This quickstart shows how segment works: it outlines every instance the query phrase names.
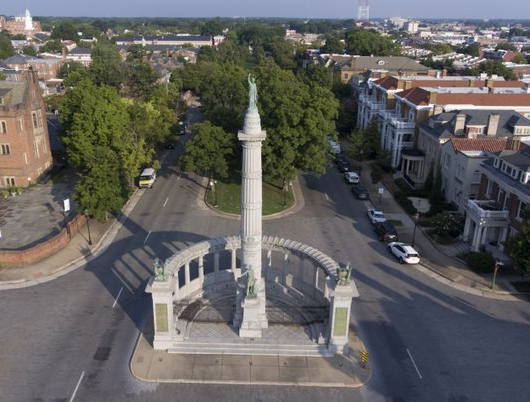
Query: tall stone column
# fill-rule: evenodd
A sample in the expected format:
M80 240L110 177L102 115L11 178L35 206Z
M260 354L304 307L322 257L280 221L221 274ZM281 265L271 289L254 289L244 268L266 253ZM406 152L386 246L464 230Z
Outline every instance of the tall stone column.
M241 324L239 333L241 337L261 337L262 329L267 328L265 282L262 273L262 175L261 153L262 142L266 137L266 132L261 130L260 118L256 103L257 93L255 82L249 77L249 105L245 117L243 130L238 132L238 137L242 144L243 151L242 174L241 229L242 275L243 281L247 283L238 287L236 316L234 320L235 325Z

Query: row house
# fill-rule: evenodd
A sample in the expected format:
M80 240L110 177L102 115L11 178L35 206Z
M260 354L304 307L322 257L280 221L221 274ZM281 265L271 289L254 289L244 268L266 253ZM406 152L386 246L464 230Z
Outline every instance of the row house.
M488 153L498 152L509 149L518 148L520 141L530 138L530 120L520 116L516 111L494 110L467 110L442 113L432 117L426 122L420 124L421 134L418 148L425 149L425 158L419 165L419 179L413 171L409 169L410 164L406 163L404 170L404 176L410 182L423 182L430 170L440 169L442 176L442 186L446 200L454 205L460 212L464 212L467 200L476 198L478 193L480 180L479 165L488 157ZM438 153L439 158L433 156Z
M522 229L525 208L530 204L530 148L523 143L520 150L506 150L489 154L490 158L481 163L479 169L481 177L477 199L468 200L466 206L466 219L463 236L464 240L470 241L472 251L478 251L486 244L496 244L502 251L504 247L503 243L510 237L518 233Z
M530 94L525 90L504 93L490 92L488 88L421 88L417 87L394 94L395 102L394 110L390 111L386 110L379 112L379 130L381 137L381 144L383 148L389 150L392 156L392 166L402 171L404 167L402 161L413 162L421 162L421 157L416 150L419 136L419 123L427 120L430 116L439 114L445 111L464 110L485 110L489 109L514 110L524 116L530 116ZM426 152L420 146L419 152Z
M3 63L12 69L17 70L27 70L32 69L37 72L38 79L44 82L50 79L57 78L61 66L63 62L61 59L55 58L40 58L24 55L16 55L3 60Z
M406 147L400 149L401 157L399 164L399 171L415 189L422 186L431 167L436 171L440 162L441 145L454 135L467 135L479 137L483 135L497 136L497 131L499 137L522 136L524 130L519 128L518 124L524 125L530 115L530 93L446 93L430 92L421 88L415 88L414 97L408 97L410 107L408 111L419 110L423 114L418 121L417 130L413 144L409 142ZM485 113L477 114L477 119L472 118L473 111L481 111ZM496 113L487 113L491 109L496 109ZM396 149L402 144L392 144ZM460 110L460 114L451 113ZM445 128L445 133L439 132ZM481 119L481 123L476 122Z
M46 120L46 108L40 92L36 72L26 71L22 75L23 79L19 81L0 81L0 188L19 186L24 187L36 182L38 178L52 167L52 158Z

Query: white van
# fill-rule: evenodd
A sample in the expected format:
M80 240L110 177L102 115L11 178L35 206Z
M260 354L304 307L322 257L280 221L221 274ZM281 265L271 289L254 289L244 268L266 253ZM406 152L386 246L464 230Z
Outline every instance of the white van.
M156 179L156 171L152 168L147 168L142 171L142 172L139 179L139 187L142 188L152 188L153 185Z

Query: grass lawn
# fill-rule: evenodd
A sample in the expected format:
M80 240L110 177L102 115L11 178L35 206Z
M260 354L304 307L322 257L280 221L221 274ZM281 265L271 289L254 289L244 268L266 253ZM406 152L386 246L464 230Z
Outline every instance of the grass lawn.
M208 189L206 197L206 202L215 209L224 212L235 214L241 214L241 172L238 170L230 170L228 178L220 178L216 179L215 190ZM262 212L264 216L280 212L292 206L294 202L294 197L291 187L287 193L282 191L282 182L274 183L268 183L263 181L263 207ZM214 206L217 201L217 207Z

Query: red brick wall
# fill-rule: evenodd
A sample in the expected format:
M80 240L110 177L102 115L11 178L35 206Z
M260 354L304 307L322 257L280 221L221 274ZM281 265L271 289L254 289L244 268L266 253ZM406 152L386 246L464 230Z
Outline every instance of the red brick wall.
M78 215L67 223L67 227L62 230L59 234L48 240L33 247L23 250L0 250L0 264L8 266L18 266L29 265L39 261L56 253L68 245L72 237L78 233L80 228L84 226L86 222L86 217L83 215Z

